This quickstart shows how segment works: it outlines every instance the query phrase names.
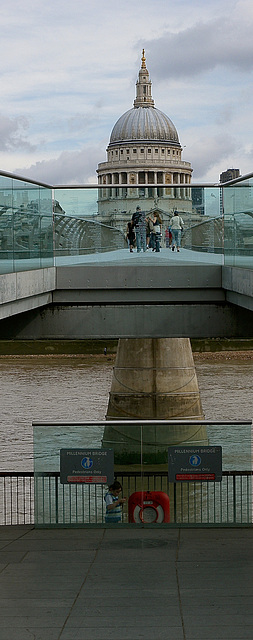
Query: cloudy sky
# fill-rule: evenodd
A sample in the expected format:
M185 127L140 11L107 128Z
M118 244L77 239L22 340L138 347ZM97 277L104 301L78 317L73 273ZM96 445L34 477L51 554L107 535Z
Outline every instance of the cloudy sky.
M106 149L112 128L119 117L133 105L136 81L141 62L141 51L145 48L147 65L152 82L152 91L156 107L167 114L177 128L181 144L184 148L183 159L191 162L194 170L193 181L217 181L221 171L231 167L239 168L242 174L253 172L253 1L249 0L131 0L124 2L120 0L70 0L11 0L2 4L0 17L1 37L0 169L54 184L72 184L95 183L97 163L106 160Z

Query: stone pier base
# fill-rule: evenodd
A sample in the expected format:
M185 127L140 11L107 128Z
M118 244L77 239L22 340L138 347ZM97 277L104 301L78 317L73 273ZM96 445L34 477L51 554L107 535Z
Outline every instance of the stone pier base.
M119 341L106 419L111 421L116 420L123 421L117 426L112 424L105 427L103 439L103 447L114 447L115 461L127 464L138 464L141 458L148 464L165 463L168 458L168 446L182 444L207 444L206 426L201 424L201 419L204 419L190 341L187 337L159 339L123 339ZM151 425L124 425L124 420L168 420L172 421L191 420L191 424Z

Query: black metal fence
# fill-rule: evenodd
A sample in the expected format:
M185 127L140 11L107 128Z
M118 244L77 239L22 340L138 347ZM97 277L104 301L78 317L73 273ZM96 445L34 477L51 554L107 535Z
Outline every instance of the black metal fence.
M0 472L0 525L34 524L34 474L30 472Z
M0 472L0 525L10 525L33 524L40 526L70 526L100 525L104 524L105 508L104 496L106 488L101 485L86 485L82 484L66 485L60 484L59 472L55 472L40 474L34 478L34 474L29 472L21 473ZM252 525L252 471L224 471L222 477L222 482L185 482L169 483L166 471L157 473L126 472L117 474L117 479L122 483L124 496L128 497L138 491L162 491L170 497L170 523L176 525L195 526L222 525ZM126 506L123 513L123 524L128 522L128 512Z

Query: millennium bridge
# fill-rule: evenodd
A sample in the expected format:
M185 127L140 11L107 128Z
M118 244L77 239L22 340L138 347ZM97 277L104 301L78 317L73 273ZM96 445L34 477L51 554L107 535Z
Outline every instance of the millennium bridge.
M124 201L118 195L119 190L112 189L112 220L105 222L96 214L100 186L54 186L36 182L1 171L0 176L0 324L2 339L79 339L133 337L252 338L253 284L253 173L225 184L193 185L190 211L183 214L184 228L181 253L172 252L166 245L165 230L169 222L168 214L163 215L161 252L130 253L126 241L126 231L120 222L123 207L125 219L128 206L126 194ZM154 197L154 208L162 212L162 198ZM184 198L185 185L177 185L176 192ZM131 202L133 186L124 186L124 193L131 189ZM138 189L136 189L136 205L138 205ZM129 220L133 212L129 210Z

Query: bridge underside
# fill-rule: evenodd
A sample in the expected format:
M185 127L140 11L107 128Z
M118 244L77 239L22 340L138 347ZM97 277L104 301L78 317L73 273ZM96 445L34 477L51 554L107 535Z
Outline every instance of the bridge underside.
M131 338L148 337L177 337L206 338L210 337L247 338L252 337L253 305L252 291L253 271L205 264L160 266L148 265L106 265L98 264L46 269L2 276L2 290L0 331L1 339L22 339L27 340L52 339L86 339L127 337Z
M28 312L7 320L0 322L1 339L22 339L26 340L61 339L113 339L121 337L135 338L146 337L169 337L212 338L218 337L233 338L251 338L253 333L252 329L253 313L246 310L239 309L231 305L136 305L128 306L124 305L76 306L50 306L41 310Z

